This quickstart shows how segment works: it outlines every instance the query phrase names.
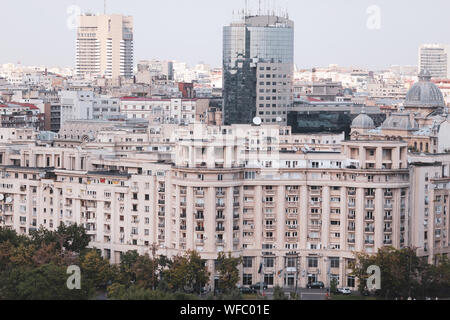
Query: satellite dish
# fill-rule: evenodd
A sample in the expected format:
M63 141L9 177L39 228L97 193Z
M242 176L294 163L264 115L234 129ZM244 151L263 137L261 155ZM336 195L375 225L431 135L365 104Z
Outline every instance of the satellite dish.
M0 201L4 200L4 195L2 194L0 194Z
M276 120L278 122L282 122L282 118L281 117L277 117Z
M12 198L11 197L7 197L6 199L6 203L11 203L12 202Z
M254 125L259 126L263 123L262 122L261 118L257 117L256 116L253 120Z

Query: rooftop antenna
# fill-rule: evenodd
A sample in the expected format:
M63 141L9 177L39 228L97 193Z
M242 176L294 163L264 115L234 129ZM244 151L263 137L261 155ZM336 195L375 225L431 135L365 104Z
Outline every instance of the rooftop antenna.
M107 3L106 2L108 1L104 0L104 15L106 15L106 11Z
M259 4L258 13L259 17L261 14L261 0L259 0Z

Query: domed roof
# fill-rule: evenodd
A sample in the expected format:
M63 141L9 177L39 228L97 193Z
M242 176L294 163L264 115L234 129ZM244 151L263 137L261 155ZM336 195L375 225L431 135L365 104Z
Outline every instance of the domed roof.
M372 118L366 114L364 107L363 109L360 115L359 115L354 119L352 123L351 128L356 129L373 129L376 127L374 122Z
M382 125L381 128L384 129L400 130L415 131L419 129L418 123L414 120L411 120L410 115L411 114L405 113L394 113L389 117L388 117Z
M435 84L431 82L431 75L426 69L419 74L419 81L408 91L404 105L406 107L432 107L436 108L445 106L445 103L443 95L441 91Z
M348 88L346 88L345 90L344 88L343 95L346 96L353 96L353 92L352 89Z

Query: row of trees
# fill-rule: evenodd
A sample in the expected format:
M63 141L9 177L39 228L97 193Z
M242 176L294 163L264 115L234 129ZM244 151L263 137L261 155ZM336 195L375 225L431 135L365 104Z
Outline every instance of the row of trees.
M363 294L366 290L366 285L368 277L367 270L370 266L376 266L380 267L381 273L381 289L375 293L380 297L386 299L396 299L412 297L418 299L424 299L428 297L450 298L450 264L449 259L445 256L440 256L436 265L429 265L426 259L417 256L415 250L408 248L398 250L392 247L386 247L379 250L376 255L358 254L355 262L352 267L355 276L359 279L359 291Z
M55 232L42 229L32 233L30 237L18 235L14 230L0 228L0 299L11 299L28 300L39 299L50 300L93 299L98 291L106 291L109 299L132 300L149 299L153 300L188 299L197 299L202 293L206 294L203 289L209 283L210 275L204 261L196 251L189 251L182 255L170 259L164 256L148 255L141 256L135 250L123 254L120 264L114 265L102 257L99 250L88 248L89 238L83 227L61 225ZM220 253L215 267L219 275L220 297L238 299L240 295L236 288L239 278L238 267L242 260ZM72 265L79 266L81 271L81 290L69 290L66 283L69 276L66 269ZM211 293L208 298L214 298Z
M30 237L19 235L13 230L0 228L0 299L13 299L26 300L41 299L48 300L95 299L97 292L107 292L108 298L122 300L143 300L197 299L201 296L207 299L241 299L240 291L236 289L239 279L239 266L242 262L241 258L234 258L229 254L219 253L215 268L219 277L217 292L204 292L204 287L209 287L210 274L206 265L197 252L189 251L182 255L170 259L164 256L156 256L154 247L151 256L147 254L142 256L133 250L122 255L120 264L110 264L109 260L103 258L99 250L88 248L90 239L83 227L75 225L69 226L61 225L56 231L40 230L33 232ZM374 265L381 268L381 289L377 293L381 298L392 299L403 297L414 297L418 299L428 297L450 297L450 263L447 257L441 257L438 265L431 265L425 260L417 256L414 250L408 248L399 250L389 247L381 249L376 255L358 254L352 267L353 273L359 280L361 293L365 291L368 267ZM81 271L81 290L69 290L67 286L67 268L73 265L79 266ZM284 291L280 288L275 288L274 299L284 299Z

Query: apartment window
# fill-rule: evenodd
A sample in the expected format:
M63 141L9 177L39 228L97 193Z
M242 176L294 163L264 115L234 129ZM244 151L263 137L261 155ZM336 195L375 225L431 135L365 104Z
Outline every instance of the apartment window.
M318 266L318 258L316 257L309 257L308 260L308 267L311 268L317 268Z
M340 266L340 261L338 257L331 257L330 260L330 267L333 268L339 268Z
M243 267L246 268L252 268L253 257L244 257L243 260Z
M265 267L269 268L273 268L274 266L274 260L276 260L272 257L268 257L264 258L264 263Z
M252 180L256 179L256 172L245 172L244 175L244 179L247 180Z
M295 268L297 265L297 257L288 257L286 260L287 264L287 268Z
M273 285L274 283L274 274L265 274L264 277L264 282L268 285Z
M347 287L354 288L355 286L355 276L348 276L347 279Z
M252 274L243 274L243 285L250 285L254 284L252 282Z

